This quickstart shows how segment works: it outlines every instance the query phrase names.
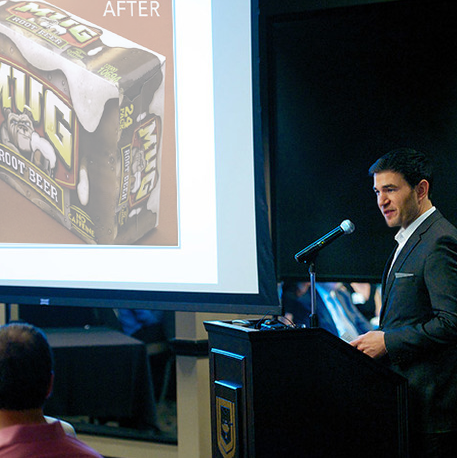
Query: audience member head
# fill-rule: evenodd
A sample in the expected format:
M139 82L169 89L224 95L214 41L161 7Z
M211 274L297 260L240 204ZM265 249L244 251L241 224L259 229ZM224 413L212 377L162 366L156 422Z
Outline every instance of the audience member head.
M20 323L12 323L0 327L0 409L19 411L42 408L50 392L52 386L53 370L52 352L44 333L32 325Z

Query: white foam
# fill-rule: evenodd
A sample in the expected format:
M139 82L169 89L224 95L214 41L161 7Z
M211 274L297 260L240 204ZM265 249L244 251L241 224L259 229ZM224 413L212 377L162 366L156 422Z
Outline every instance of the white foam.
M22 28L12 25L2 26L0 31L6 35L14 42L25 59L36 68L43 71L51 71L62 70L68 82L72 103L79 121L88 132L94 132L98 126L103 115L105 105L107 101L113 98L120 98L119 88L117 84L106 80L100 76L86 69L82 61L72 61L60 55L58 47L52 50L37 42L35 46L30 45L31 39L22 35ZM66 11L58 8L82 23L97 28L103 32L100 38L105 45L111 47L136 48L143 49L158 57L161 64L165 61L165 57L158 54L122 37L93 24ZM42 1L52 7L57 8L49 2ZM1 1L0 6L7 3ZM15 2L21 0L9 0Z

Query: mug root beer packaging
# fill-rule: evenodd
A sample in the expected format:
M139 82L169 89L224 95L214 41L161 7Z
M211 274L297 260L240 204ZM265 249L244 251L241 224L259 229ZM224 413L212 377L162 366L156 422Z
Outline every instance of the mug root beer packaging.
M161 158L164 108L164 85L165 57L87 22L46 2L2 1L0 5L0 178L87 243L100 244L133 244L158 225Z

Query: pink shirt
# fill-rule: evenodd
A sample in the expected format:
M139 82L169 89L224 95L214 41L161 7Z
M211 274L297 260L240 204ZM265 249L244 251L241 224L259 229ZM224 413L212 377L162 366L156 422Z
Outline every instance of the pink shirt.
M17 425L0 429L0 458L92 458L103 458L99 454L82 442L77 439L66 434L59 422L48 424Z

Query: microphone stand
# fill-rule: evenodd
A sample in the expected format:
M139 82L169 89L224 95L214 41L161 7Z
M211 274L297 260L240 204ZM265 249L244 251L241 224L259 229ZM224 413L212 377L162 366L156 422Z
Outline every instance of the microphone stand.
M315 262L315 258L309 261L309 269L308 269L310 277L311 291L310 290L311 296L311 304L310 325L311 328L317 328L318 326L317 306L316 295L316 281Z

